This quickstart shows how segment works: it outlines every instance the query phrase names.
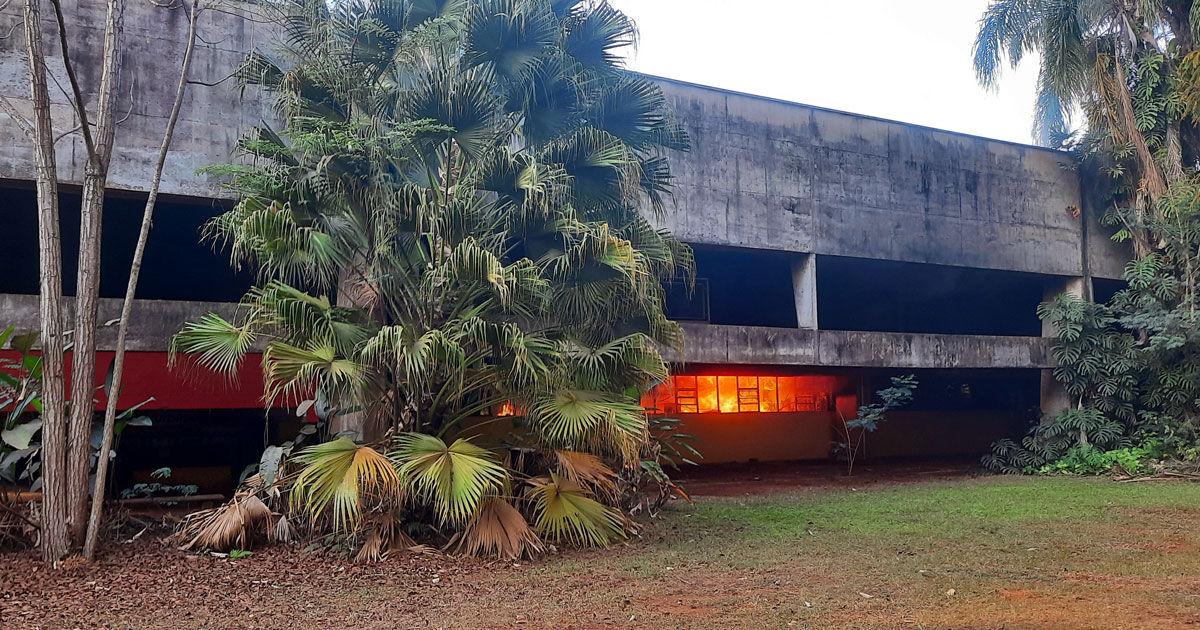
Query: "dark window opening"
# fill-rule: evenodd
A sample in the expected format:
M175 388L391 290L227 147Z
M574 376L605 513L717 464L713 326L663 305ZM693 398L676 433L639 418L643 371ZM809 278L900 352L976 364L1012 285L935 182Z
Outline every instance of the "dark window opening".
M918 382L912 401L902 409L912 411L959 411L984 410L1022 412L1036 412L1040 404L1040 394L1041 372L1035 369L1021 370L994 370L973 369L969 370L869 370L865 387L869 390L864 393L872 395L875 390L888 386L890 377L900 374L914 374Z
M1101 278L1093 278L1093 289L1094 299L1096 303L1108 303L1118 291L1127 288L1127 283L1121 280Z
M147 246L137 294L139 299L185 300L231 302L239 300L251 285L253 274L231 270L227 253L215 251L211 243L201 241L204 222L226 209L217 201L183 201L160 198L157 203L153 226ZM26 188L0 187L0 201L4 208L4 229L0 231L0 248L6 259L5 273L0 275L0 293L34 294L38 292L38 241L35 191ZM105 199L100 291L102 298L124 297L131 259L140 227L145 201L144 194L111 194ZM63 262L63 290L66 295L75 295L81 196L74 193L60 193L60 222Z
M910 404L887 413L877 429L866 437L866 453L868 457L915 457L945 455L978 455L989 452L994 441L1005 438L1020 441L1039 417L1040 370L915 370L903 372L914 374L919 382ZM863 396L874 396L874 391L888 385L888 377L900 372L872 370L865 379Z
M673 289L668 285L667 313L670 318L681 320L698 320L697 314L707 312L707 321L713 324L795 328L797 324L791 265L794 256L786 253L737 248L723 248L695 246L697 290L690 299L682 289Z
M817 260L817 285L819 327L823 329L915 333L1034 336L1041 335L1041 324L1035 310L1043 298L1044 277L1036 274L854 258L819 256Z
M708 322L710 318L710 294L708 280L703 278L697 278L693 284L680 280L664 283L665 297L665 311L670 319L678 321L697 321Z
M120 436L111 492L116 495L138 483L156 482L168 485L196 484L199 494L231 494L247 466L257 463L265 446L275 444L294 438L300 428L299 419L285 410L276 410L269 413L254 409L191 411L158 410L145 413L154 421L151 427L127 427ZM162 479L152 478L151 472L168 467L172 475Z

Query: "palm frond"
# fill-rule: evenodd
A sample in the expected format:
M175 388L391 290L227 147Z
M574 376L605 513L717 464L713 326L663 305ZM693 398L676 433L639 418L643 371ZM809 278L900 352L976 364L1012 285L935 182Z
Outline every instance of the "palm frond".
M231 549L247 549L251 547L254 535L269 530L272 524L273 513L254 492L242 491L223 506L189 515L175 535L175 539L186 539L180 549L188 549L227 551Z
M304 467L292 486L291 499L293 506L303 506L310 519L315 520L331 508L333 526L336 531L354 530L362 517L364 495L386 502L395 501L401 494L401 477L391 461L384 455L368 446L361 446L346 438L339 439L306 448L294 457L295 461Z
M238 325L228 321L216 314L211 313L201 317L198 321L186 323L181 331L172 337L169 349L173 358L179 353L193 355L199 364L207 368L230 377L236 374L244 357L254 345L257 335L249 324Z
M565 450L556 450L554 454L559 475L593 491L599 495L609 496L617 490L616 482L617 474L598 457L590 453Z
M414 492L431 502L440 519L445 523L464 524L474 517L485 497L498 491L508 484L508 473L495 459L492 453L461 438L448 446L440 438L425 434L407 433L397 437L397 448L393 455L401 464L400 473L405 482Z
M619 512L602 504L588 496L585 490L577 483L553 473L549 476L533 480L530 493L533 503L535 528L549 540L585 546L602 547L625 537L624 520Z
M461 534L454 551L470 556L494 558L504 560L514 560L535 555L544 551L543 543L519 511L506 500L499 497L489 497L480 504L474 517Z

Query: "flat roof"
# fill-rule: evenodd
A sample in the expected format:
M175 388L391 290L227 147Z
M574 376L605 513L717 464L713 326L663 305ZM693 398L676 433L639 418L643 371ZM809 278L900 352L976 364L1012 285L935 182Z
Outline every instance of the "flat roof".
M786 105L887 123L974 139L1031 149L1051 152L1058 155L1066 155L1069 151L1028 143L1024 143L950 130L909 122L797 102L779 98L771 97L661 76L644 73L635 73L648 79L746 98L766 101Z

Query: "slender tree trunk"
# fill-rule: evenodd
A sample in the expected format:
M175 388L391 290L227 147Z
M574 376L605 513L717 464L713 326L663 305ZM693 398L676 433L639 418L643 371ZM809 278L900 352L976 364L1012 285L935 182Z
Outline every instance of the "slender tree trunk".
M43 363L42 370L42 469L43 495L41 521L41 542L43 559L53 566L68 553L66 462L67 436L65 405L64 342L60 309L62 300L61 266L56 159L41 28L40 0L25 0L24 21L34 119L33 126L38 215L40 296L39 303Z
M91 427L95 412L93 397L96 369L96 338L98 330L98 318L103 204L115 133L115 107L119 77L120 45L124 6L123 0L108 0L100 85L94 136L89 144L84 176L76 297L69 426L68 485L69 494L68 515L69 532L73 541L81 542L86 526L91 449ZM59 18L64 62L70 77L83 130L89 128L83 96L68 55L67 38L59 0L53 0Z
M120 319L111 382L107 397L101 445L94 485L92 491L91 508L84 548L84 557L89 561L94 558L102 514L109 461L106 454L111 452L117 406L124 372L127 335L135 296L147 242L152 225L154 212L165 163L183 100L196 39L198 0L192 0L189 13L189 27L187 43L173 105L161 143L134 253Z
M1119 57L1113 56L1114 75L1125 134L1133 144L1141 164L1145 183L1145 188L1153 203L1166 194L1166 183L1143 134L1137 127L1136 117L1122 63Z

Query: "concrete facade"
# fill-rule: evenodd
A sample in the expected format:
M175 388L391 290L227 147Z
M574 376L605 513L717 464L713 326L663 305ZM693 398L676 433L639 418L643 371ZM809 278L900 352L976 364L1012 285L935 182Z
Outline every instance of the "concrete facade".
M678 208L664 223L679 237L690 242L818 254L1019 271L1066 276L1084 275L1082 247L1086 227L1101 235L1099 226L1084 224L1074 213L1081 206L1078 177L1068 169L1064 153L667 80L660 82L692 138L692 152L674 157ZM1120 249L1104 237L1091 239L1090 268L1096 276L1119 279L1124 258Z
M274 29L257 18L253 3L234 0L200 13L197 42L187 91L161 185L162 194L209 198L220 193L217 179L196 173L200 168L228 161L237 140L248 129L274 116L271 101L256 98L256 90L247 90L244 99L231 76L250 49L272 46ZM116 145L110 173L110 186L117 190L146 191L174 98L188 30L185 9L159 7L146 0L129 0L125 14L122 62L118 92ZM63 3L65 17L71 37L69 50L84 92L89 95L88 111L94 111L99 79L99 58L104 36L104 3L100 0L77 0ZM12 4L0 12L0 32L14 34L0 41L0 94L26 114L31 104L20 6ZM61 134L78 127L78 118L60 85L69 89L53 14L47 5L43 11L43 35L51 78L50 93L55 130ZM31 180L33 146L4 112L0 114L0 179ZM56 144L59 178L66 183L82 184L84 141L78 133L64 135Z

